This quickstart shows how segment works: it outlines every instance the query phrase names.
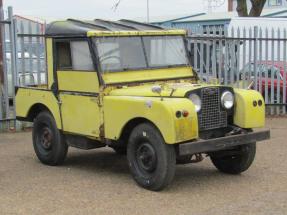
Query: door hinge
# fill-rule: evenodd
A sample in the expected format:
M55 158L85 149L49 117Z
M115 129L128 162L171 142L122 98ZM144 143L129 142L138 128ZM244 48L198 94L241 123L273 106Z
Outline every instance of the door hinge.
M62 100L59 99L57 102L59 105L62 105Z

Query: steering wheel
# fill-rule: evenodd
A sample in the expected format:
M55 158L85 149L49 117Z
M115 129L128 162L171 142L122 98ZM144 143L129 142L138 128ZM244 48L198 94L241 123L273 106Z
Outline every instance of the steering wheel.
M100 59L100 61L101 63L109 59L114 59L118 60L118 64L119 63L121 62L121 58L117 56L108 56L102 59Z

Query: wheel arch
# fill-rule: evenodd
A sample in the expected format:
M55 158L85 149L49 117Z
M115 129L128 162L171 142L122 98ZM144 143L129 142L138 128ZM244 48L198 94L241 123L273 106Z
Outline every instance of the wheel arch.
M52 112L51 112L47 106L41 103L35 103L37 104L33 104L30 108L27 115L27 120L33 122L33 121L38 114L43 111L47 111L53 116Z
M138 125L144 123L148 123L154 126L160 133L162 136L160 129L150 120L146 118L142 117L135 117L137 118L130 119L123 127L121 131L119 141L120 139L121 144L125 144L126 145L128 141L130 135L133 129L134 128Z

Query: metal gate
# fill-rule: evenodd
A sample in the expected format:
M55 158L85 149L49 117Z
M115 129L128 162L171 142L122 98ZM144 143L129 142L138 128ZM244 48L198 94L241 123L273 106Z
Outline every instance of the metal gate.
M192 59L194 68L198 73L202 81L215 82L240 88L252 89L260 91L265 99L267 113L272 115L275 114L286 114L286 79L287 63L286 59L287 49L286 45L287 39L286 29L263 29L256 27L247 29L245 28L230 28L230 29L219 27L200 27L194 33L189 36Z
M26 19L26 20L18 16L13 16L13 11L12 7L9 7L7 13L1 8L1 25L2 47L3 71L3 75L0 92L0 131L4 130L20 128L23 125L16 121L15 104L15 86L33 86L43 84L45 84L47 79L46 77L45 48L44 31L39 23ZM7 17L5 17L6 13Z

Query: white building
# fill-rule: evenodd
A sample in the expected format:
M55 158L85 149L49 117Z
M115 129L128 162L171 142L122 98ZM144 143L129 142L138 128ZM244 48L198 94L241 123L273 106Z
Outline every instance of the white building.
M266 2L264 6L264 9L278 9L282 8L287 7L287 0L266 0ZM228 10L231 11L236 11L237 5L237 0L228 0ZM249 12L251 8L251 1L249 0L247 0L247 4L248 10Z

